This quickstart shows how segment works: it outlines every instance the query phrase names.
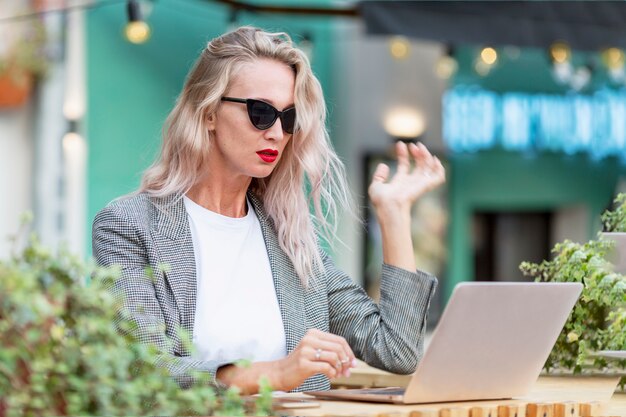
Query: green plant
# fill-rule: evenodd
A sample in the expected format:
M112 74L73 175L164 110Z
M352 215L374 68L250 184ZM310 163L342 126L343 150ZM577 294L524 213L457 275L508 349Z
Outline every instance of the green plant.
M31 237L23 249L8 260L0 262L0 416L81 415L203 415L219 414L240 415L254 412L264 415L271 413L271 388L263 384L262 394L256 403L244 401L235 388L216 394L210 386L202 383L184 391L162 369L154 365L158 353L154 347L140 343L120 333L113 324L120 303L105 289L119 276L119 270L87 265L64 250L54 255L41 245L35 237ZM119 325L127 330L134 325L123 320ZM85 285L86 277L92 277L89 284Z
M626 349L626 277L613 272L610 264L606 261L605 256L612 246L612 242L602 240L592 241L582 244L567 241L557 244L553 250L554 258L549 261L544 261L539 264L524 262L519 267L525 275L534 277L536 281L551 282L579 282L584 284L584 289L554 347L545 365L548 371L554 368L567 369L579 374L587 365L596 368L604 368L608 365L623 367L624 362L606 364L605 358L589 355L594 351L607 349L612 350Z
M626 194L620 192L614 200L614 210L607 210L601 215L601 219L603 226L605 232L626 232Z
M539 264L524 262L519 267L525 275L534 277L536 281L555 282L582 282L584 286L581 296L563 329L545 365L545 369L561 368L571 370L575 373L579 373L586 367L597 368L614 367L625 368L626 361L608 362L602 357L590 355L597 350L626 350L626 277L613 271L613 267L605 258L613 249L615 242L601 238L582 244L566 241L555 246L553 259ZM626 194L619 194L614 201L614 210L608 210L600 216L606 232L626 232Z

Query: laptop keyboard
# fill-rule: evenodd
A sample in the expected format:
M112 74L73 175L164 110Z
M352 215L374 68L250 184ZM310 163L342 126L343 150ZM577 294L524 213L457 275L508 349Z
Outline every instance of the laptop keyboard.
M354 389L348 390L352 393L357 394L363 394L386 395L404 395L405 391L405 388L393 387L388 388L376 388L358 389Z

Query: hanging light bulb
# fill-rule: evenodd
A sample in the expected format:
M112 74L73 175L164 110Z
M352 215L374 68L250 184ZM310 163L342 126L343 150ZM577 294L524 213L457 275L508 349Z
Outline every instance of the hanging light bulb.
M602 51L601 57L602 61L607 68L608 75L613 82L618 83L623 82L626 77L625 64L625 56L624 51L618 48L612 47L613 48L608 48Z
M616 69L624 66L625 62L625 56L623 51L618 48L613 47L605 49L602 53L602 60L606 67L610 69Z
M444 53L437 61L435 65L435 73L439 78L444 79L448 79L452 77L456 72L458 68L458 64L454 56L454 46L447 46Z
M490 72L497 61L498 57L497 51L492 47L484 47L481 51L478 57L474 63L474 70L481 76L487 76Z
M139 44L145 43L149 38L151 33L150 28L147 23L142 20L141 15L140 6L137 0L129 0L127 4L128 22L125 29L126 38L132 43Z
M574 76L574 69L571 63L571 55L572 55L570 47L565 42L555 42L550 47L548 53L550 60L552 63L552 73L554 80L561 84L571 84Z
M394 36L390 41L389 48L390 46L390 53L393 58L398 59L404 59L408 57L410 49L410 44L406 37L400 36Z
M571 50L569 46L563 42L557 42L552 44L549 51L550 57L553 63L557 64L561 64L565 63L569 61L571 57Z
M494 48L490 47L484 47L480 53L480 57L483 63L490 66L495 64L498 58L498 56L497 52Z

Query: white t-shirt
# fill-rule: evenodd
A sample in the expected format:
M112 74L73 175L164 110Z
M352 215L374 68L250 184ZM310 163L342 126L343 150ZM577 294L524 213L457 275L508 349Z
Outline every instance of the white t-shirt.
M247 215L242 218L233 218L221 215L204 208L185 196L184 203L188 214L195 255L197 279L197 295L195 319L193 333L193 342L199 359L230 363L242 359L254 361L267 361L286 357L286 340L267 252L258 218L249 202Z

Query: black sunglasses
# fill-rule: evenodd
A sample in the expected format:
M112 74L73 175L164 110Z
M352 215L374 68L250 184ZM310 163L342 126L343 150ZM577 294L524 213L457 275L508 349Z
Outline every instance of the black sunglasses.
M287 133L292 134L294 130L296 115L296 111L295 107L290 107L282 111L278 110L270 104L260 100L252 99L246 99L227 97L222 97L221 101L241 103L245 103L247 107L247 111L251 122L257 129L264 130L268 129L273 125L279 117L281 121L282 129Z

